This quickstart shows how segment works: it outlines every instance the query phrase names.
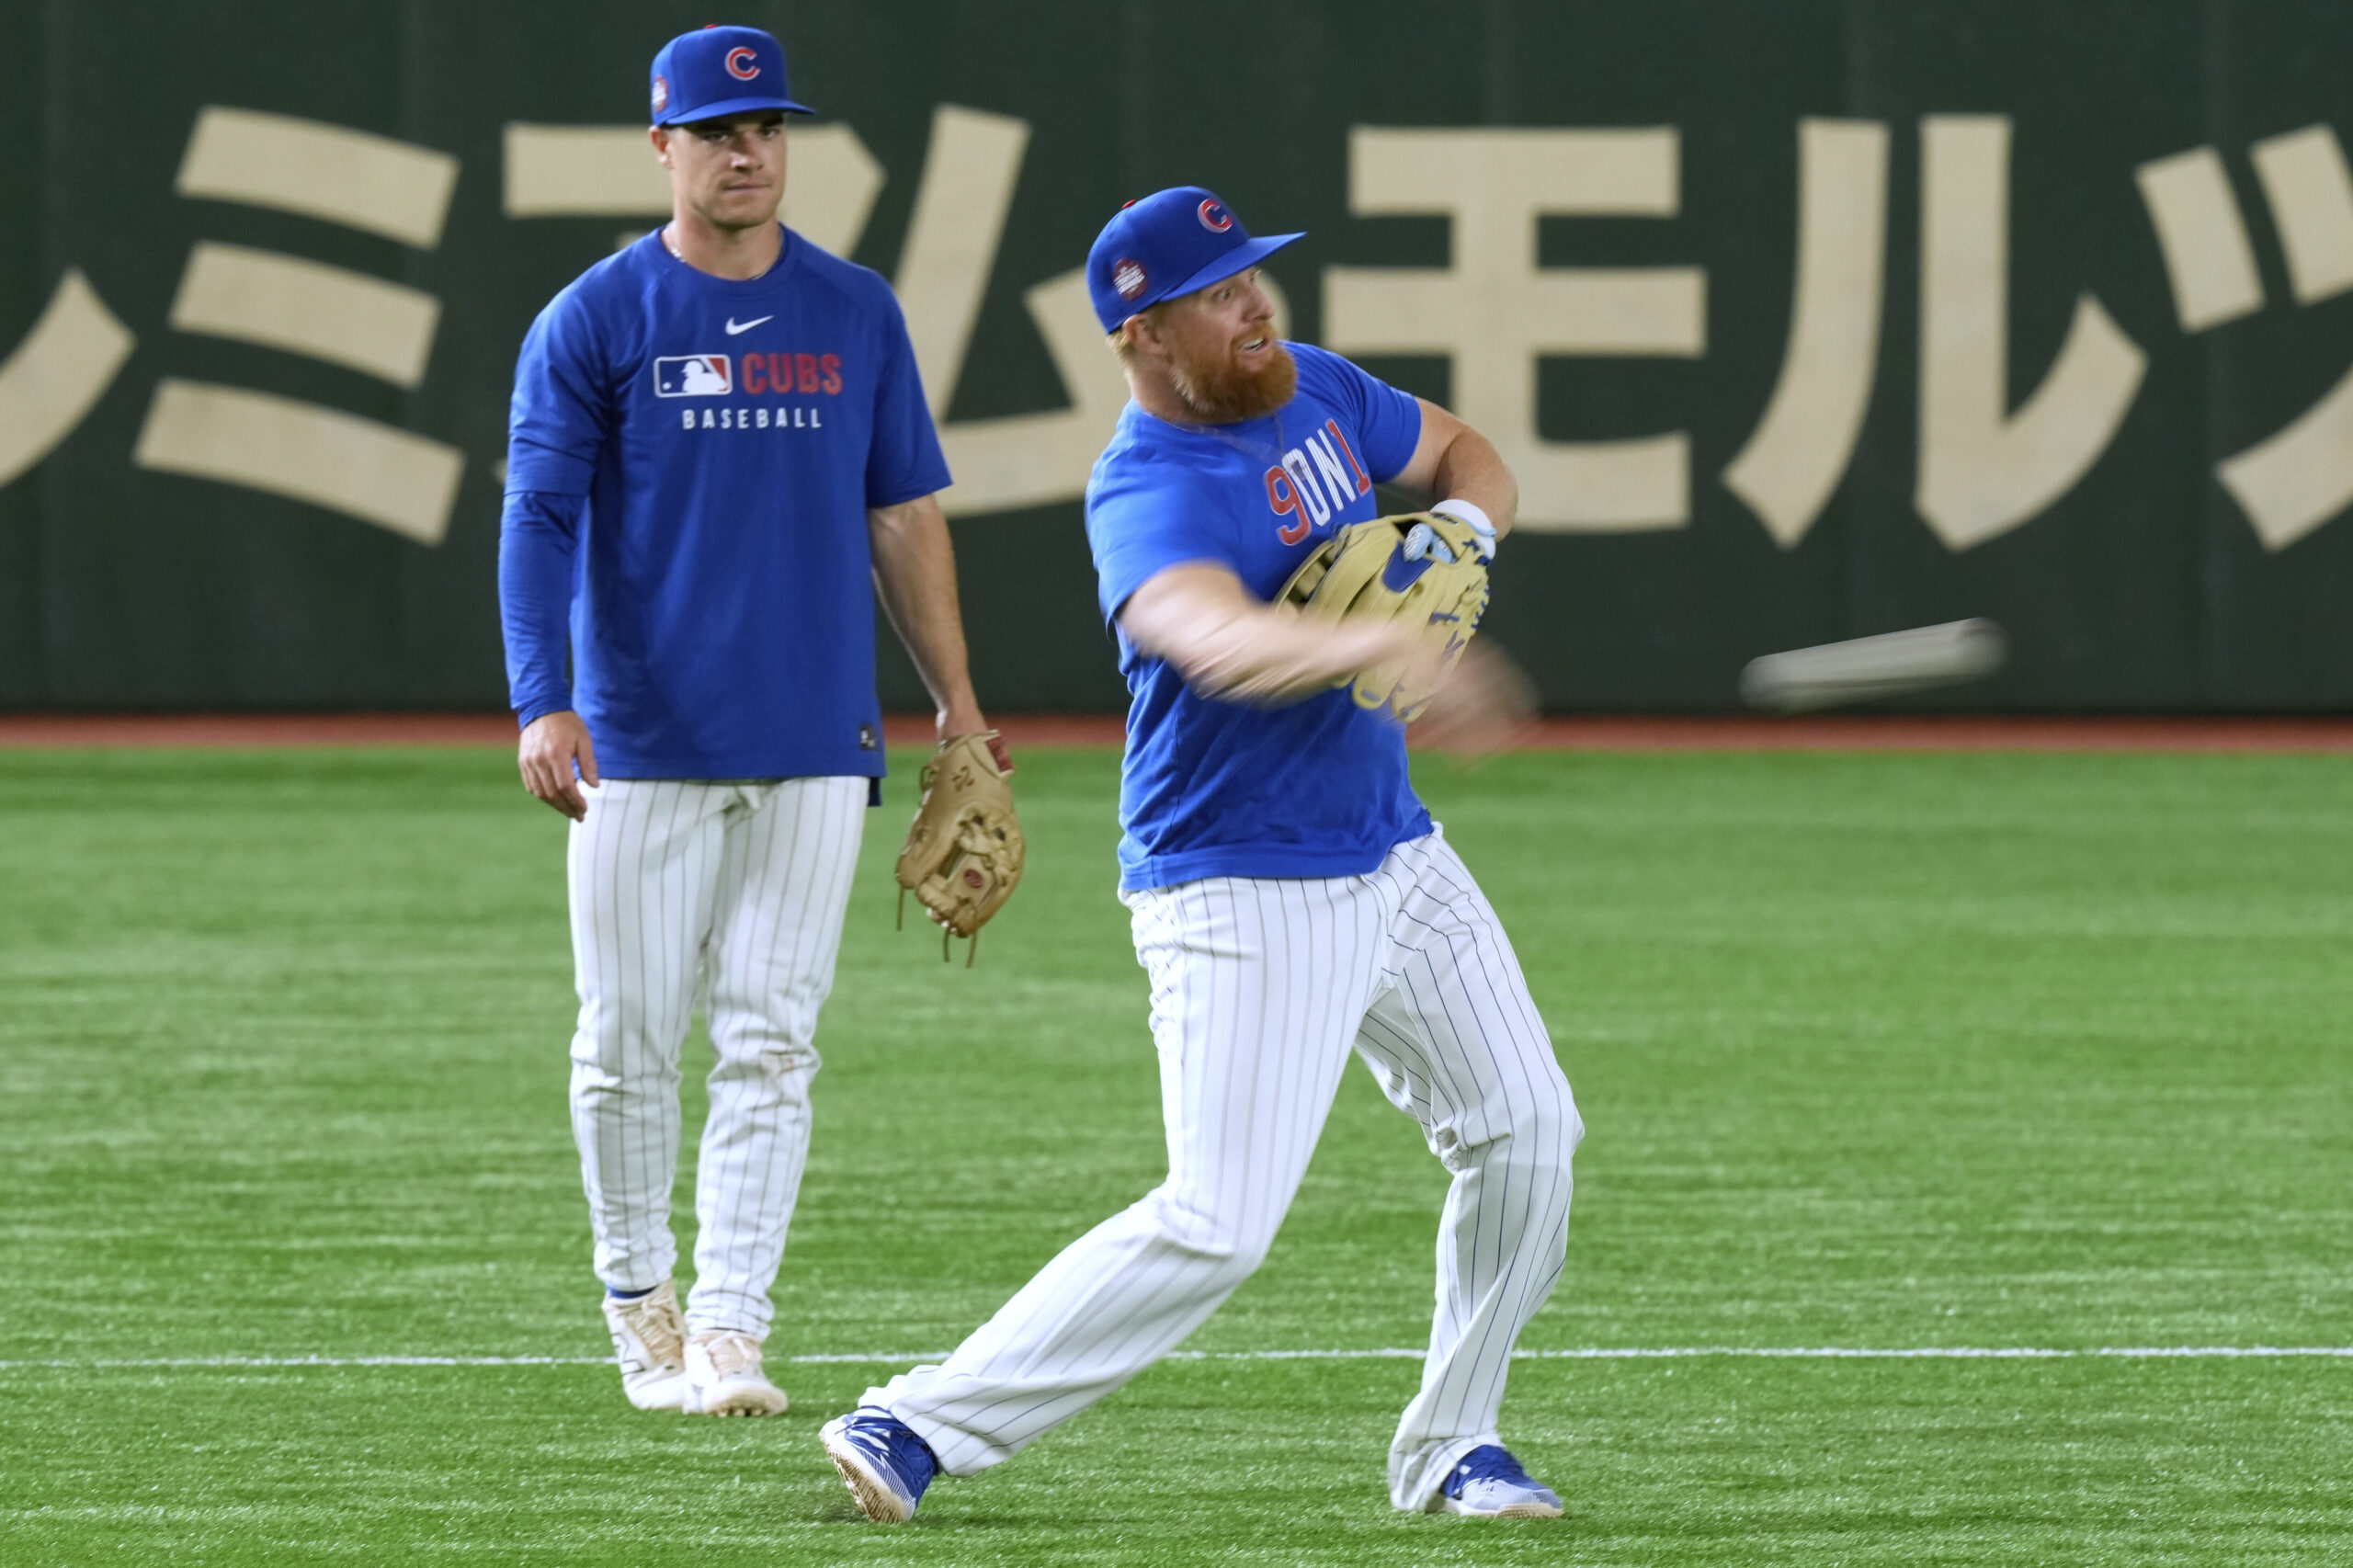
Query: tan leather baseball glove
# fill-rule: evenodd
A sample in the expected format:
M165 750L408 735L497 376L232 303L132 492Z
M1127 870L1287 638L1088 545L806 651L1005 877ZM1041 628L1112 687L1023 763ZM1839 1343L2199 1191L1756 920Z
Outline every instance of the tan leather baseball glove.
M1025 843L1006 774L1000 770L988 744L997 732L983 730L946 740L922 773L920 804L895 867L903 921L905 893L912 892L943 930L943 960L952 935L974 938L967 967L977 950L977 933L1012 894L1024 870Z
M1309 614L1338 620L1396 619L1419 627L1442 653L1438 661L1415 673L1403 659L1363 669L1337 685L1349 686L1359 707L1388 710L1405 722L1418 717L1476 631L1489 598L1487 569L1493 547L1466 522L1434 511L1386 517L1344 527L1309 556L1284 585L1277 599Z

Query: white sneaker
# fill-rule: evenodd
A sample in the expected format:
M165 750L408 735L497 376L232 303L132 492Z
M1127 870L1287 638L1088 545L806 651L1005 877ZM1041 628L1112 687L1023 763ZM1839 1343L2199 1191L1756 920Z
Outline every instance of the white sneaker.
M1434 1503L1436 1511L1484 1518L1557 1518L1563 1514L1559 1495L1529 1476L1514 1455L1499 1445L1483 1445L1464 1455L1449 1473Z
M748 1333L726 1331L696 1332L685 1349L686 1378L689 1388L683 1409L722 1416L765 1416L783 1414L789 1406L788 1396L763 1373L761 1342Z
M627 1398L639 1410L686 1410L690 1391L686 1374L683 1321L671 1282L665 1281L644 1296L625 1300L608 1295L603 1305Z

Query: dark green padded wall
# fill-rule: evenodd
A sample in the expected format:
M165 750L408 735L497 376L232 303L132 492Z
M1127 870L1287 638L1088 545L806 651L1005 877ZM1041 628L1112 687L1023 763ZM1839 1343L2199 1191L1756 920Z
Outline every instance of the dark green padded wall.
M1459 249L1444 218L1351 214L1350 128L1676 128L1680 204L1674 217L1545 217L1534 240L1541 267L1704 267L1706 349L1696 357L1533 358L1539 434L1562 442L1689 432L1688 521L1646 531L1524 534L1505 554L1489 630L1534 672L1554 710L1711 710L1734 707L1741 665L1772 650L1971 615L2009 631L2013 662L1997 678L1915 705L2018 710L2315 710L2353 703L2353 524L2339 517L2268 550L2215 468L2312 407L2353 365L2353 292L2299 304L2251 149L2271 136L2353 120L2353 9L2341 5L2018 0L1109 0L768 4L730 11L785 39L797 95L853 129L885 174L855 258L894 275L939 105L1019 118L1032 131L949 414L958 422L1058 408L1065 394L1023 295L1080 264L1095 228L1123 199L1171 182L1211 184L1256 229L1312 232L1274 265L1301 338L1322 340L1328 268L1447 267ZM504 699L494 579L506 386L516 347L537 308L628 226L613 217L511 218L501 200L506 124L622 124L642 117L644 63L664 38L716 13L645 2L321 6L277 0L96 7L51 0L0 8L0 353L24 336L66 269L80 268L139 344L94 410L51 454L0 490L0 704L27 708L501 707ZM2040 386L2087 292L2147 359L2139 392L2084 475L2027 520L1966 550L1948 547L1918 512L1923 119L1948 115L2005 115L2011 124L2007 406ZM1888 131L1884 287L1872 392L1851 462L1802 540L1785 550L1722 478L1772 396L1790 335L1799 210L1798 126L1808 117L1877 123ZM264 390L412 430L463 451L466 473L438 546L260 490L136 467L133 447L160 377ZM456 155L461 165L443 239L429 250L299 215L176 194L173 176L203 106L267 110L369 131ZM1115 710L1123 695L1097 617L1076 501L957 518L968 619L984 699L1000 710ZM210 239L278 251L413 284L442 302L428 376L414 392L309 357L175 330L167 318L191 245ZM2202 145L2217 152L2250 237L2265 306L2206 331L2184 331L2135 169ZM1448 359L1393 356L1367 362L1427 396L1461 399ZM883 673L894 706L919 695L893 650Z

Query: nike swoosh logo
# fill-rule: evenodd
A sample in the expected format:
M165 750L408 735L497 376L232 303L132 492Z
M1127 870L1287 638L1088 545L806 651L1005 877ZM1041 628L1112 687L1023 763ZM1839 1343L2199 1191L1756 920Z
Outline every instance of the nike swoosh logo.
M739 324L730 317L725 324L725 332L730 335L734 335L773 319L772 315L767 315Z

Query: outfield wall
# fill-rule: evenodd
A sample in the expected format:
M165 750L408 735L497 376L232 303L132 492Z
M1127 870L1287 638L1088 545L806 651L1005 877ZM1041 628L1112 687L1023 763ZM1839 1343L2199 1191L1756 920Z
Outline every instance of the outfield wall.
M1076 496L1123 392L1076 280L1091 234L1120 200L1171 182L1212 185L1256 230L1309 229L1273 266L1295 335L1341 349L1472 418L1513 458L1526 499L1489 623L1562 711L1725 710L1745 660L1768 651L1971 615L2001 623L2014 655L1998 677L1914 705L2023 710L2329 710L2353 702L2353 187L2338 136L2353 133L2353 9L2340 4L1808 0L922 4L739 6L786 40L796 95L825 112L795 134L787 220L898 285L949 448L968 619L984 699L1002 709L1110 710L1122 697L1095 609ZM642 136L645 63L664 37L711 16L661 4L45 4L0 11L0 707L496 707L504 699L493 581L506 382L520 335L547 296L665 206ZM899 706L919 690L893 653L885 683Z

